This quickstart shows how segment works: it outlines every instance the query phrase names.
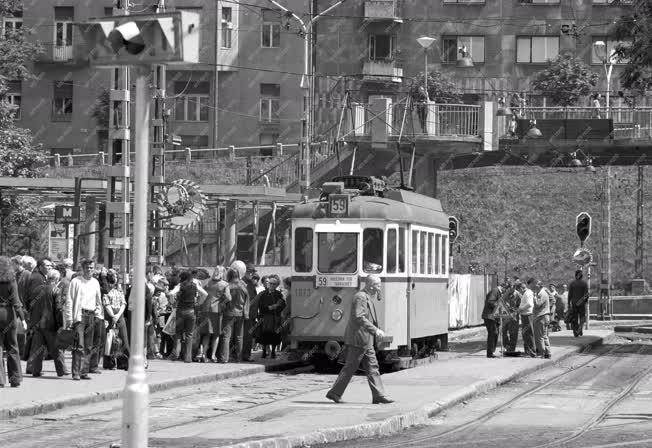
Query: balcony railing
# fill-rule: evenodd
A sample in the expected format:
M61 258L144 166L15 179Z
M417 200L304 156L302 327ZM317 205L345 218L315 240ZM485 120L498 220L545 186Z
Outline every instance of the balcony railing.
M45 45L45 51L38 57L38 62L51 64L56 63L79 64L84 64L88 63L88 54L85 45L63 45L65 46L50 44L52 45Z
M364 61L362 73L365 80L385 81L389 81L398 83L402 82L403 74L403 69L399 67L397 61L373 60Z
M365 21L382 21L398 19L399 15L398 13L397 0L369 0L364 2L364 13Z

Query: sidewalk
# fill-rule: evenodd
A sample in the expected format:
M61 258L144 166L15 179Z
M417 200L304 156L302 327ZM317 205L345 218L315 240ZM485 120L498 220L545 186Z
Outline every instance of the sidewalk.
M80 405L119 398L123 391L127 372L123 370L101 370L101 375L91 374L91 380L73 381L70 375L58 378L52 361L45 361L43 377L35 378L30 375L24 375L22 385L17 388L11 388L7 385L0 389L0 420L17 416L26 416L49 412L68 406ZM175 362L160 360L150 360L147 371L147 381L151 392L166 390L172 388L215 381L301 366L303 362L288 361L285 356L274 360L260 358L260 352L252 356L255 362L249 363L207 364ZM66 365L70 368L70 354L67 353ZM23 373L25 370L25 362L22 362Z
M389 405L372 405L370 393L364 377L355 377L343 398L345 403L335 404L325 398L326 389L301 395L211 419L211 424L199 422L150 433L150 446L157 446L158 440L177 446L186 446L185 443L204 441L215 446L229 446L241 448L308 446L323 443L390 434L415 425L425 423L427 419L447 408L488 390L542 368L591 346L605 343L613 337L613 331L593 330L576 339L567 331L552 334L553 360L525 358L486 359L484 350L470 355L449 358L416 368L383 375L383 380L388 393L396 402Z

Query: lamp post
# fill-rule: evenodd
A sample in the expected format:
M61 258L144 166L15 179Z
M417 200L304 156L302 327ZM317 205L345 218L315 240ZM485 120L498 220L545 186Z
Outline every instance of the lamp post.
M304 146L300 154L300 165L304 169L299 171L303 173L300 183L302 190L308 188L310 184L310 151L312 134L311 130L312 106L311 95L314 82L313 64L311 63L311 59L313 44L313 26L320 18L334 9L347 0L340 0L320 13L314 16L306 24L298 15L274 0L268 0L288 16L294 18L300 24L304 38L304 70L301 79L300 86L304 91L305 105L304 118L305 125L304 138Z
M424 74L424 87L427 97L427 101L429 101L428 84L428 78L427 80L428 74L428 50L430 47L437 39L425 36L420 37L416 40L421 46L424 50L425 65Z
M606 118L609 118L610 113L610 83L612 74L613 66L613 51L608 55L607 46L604 41L596 41L593 45L594 52L598 58L602 61L606 76L606 81L607 85L605 101L606 101Z

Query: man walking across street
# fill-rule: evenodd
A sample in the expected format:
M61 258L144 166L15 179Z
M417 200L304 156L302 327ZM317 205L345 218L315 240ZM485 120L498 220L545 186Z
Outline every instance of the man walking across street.
M586 303L588 300L588 284L583 278L583 273L580 269L575 272L575 280L570 283L568 297L570 317L571 326L575 337L582 336L583 334L583 328L586 318Z
M384 332L377 327L375 308L371 301L375 299L380 300L380 293L381 281L379 276L370 275L365 278L365 288L355 295L352 303L351 314L345 333L346 355L345 364L332 387L325 397L337 403L342 402L341 398L352 377L359 368L366 372L368 383L372 393L372 404L385 404L394 402L386 397L379 370L379 366L374 348L374 337L384 337Z
M532 290L524 284L520 284L521 302L518 310L520 315L521 320L522 336L524 348L525 356L536 357L533 333L533 326L532 319L534 303L534 295Z
M548 335L548 327L550 320L550 313L549 296L541 281L537 281L535 288L535 292L533 312L533 316L534 320L533 324L536 349L537 355L548 359L551 357L549 340Z
M513 286L508 287L503 295L506 311L509 313L510 317L503 319L503 343L505 348L505 352L507 355L515 353L518 341L519 325L520 323L518 309L521 300L520 293L518 290L521 284L521 282L517 279Z
M486 354L487 358L495 358L494 352L495 352L500 332L500 320L496 313L497 309L497 306L503 295L503 288L499 285L488 293L486 297L482 315L487 331L487 345Z
M86 259L81 262L82 275L74 278L70 284L66 300L64 326L68 328L73 328L75 335L75 341L73 349L72 368L72 380L88 379L90 358L94 335L95 318L102 306L102 300L99 282L93 277L94 263L91 259Z

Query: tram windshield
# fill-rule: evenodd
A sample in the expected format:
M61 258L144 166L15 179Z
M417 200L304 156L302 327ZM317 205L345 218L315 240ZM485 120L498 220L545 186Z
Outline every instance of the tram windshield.
M328 232L326 233L318 233L318 271L321 273L355 273L357 270L358 248L358 233L340 233Z

